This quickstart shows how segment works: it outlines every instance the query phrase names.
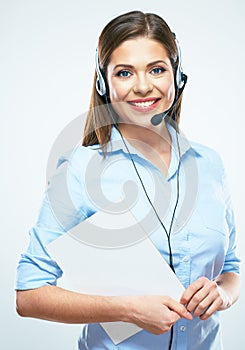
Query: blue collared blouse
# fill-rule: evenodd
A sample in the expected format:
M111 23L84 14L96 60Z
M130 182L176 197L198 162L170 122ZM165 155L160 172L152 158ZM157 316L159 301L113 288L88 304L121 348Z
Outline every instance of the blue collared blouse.
M158 221L147 198L140 181L141 178L148 195L168 233L173 218L170 236L174 268L179 279L185 287L203 275L212 280L220 274L227 272L239 273L240 260L236 255L235 229L233 212L224 169L220 156L212 149L196 143L190 143L183 135L179 135L179 149L174 128L168 125L172 141L171 162L166 176L154 165L127 142L131 157L117 130L113 128L110 142L107 146L106 158L98 145L87 147L80 146L60 158L56 172L49 182L36 225L30 231L30 243L26 252L22 255L18 265L16 289L21 290L36 288L47 285L56 285L58 280L62 275L62 270L47 252L47 245L83 220L112 203L116 203L123 199L127 201L137 219L145 228L156 247L165 259L169 262L169 252L166 232ZM222 350L219 312L217 312L205 322L196 317L189 321L181 319L174 325L173 350ZM119 349L128 350L134 349L161 350L168 348L169 333L157 336L143 330L117 345L113 343L99 324L88 324L83 327L79 340L79 350ZM172 213L179 195L178 205L174 218ZM133 237L124 244L135 244ZM131 158L132 157L140 177L136 173ZM179 154L181 160L178 180L178 176Z

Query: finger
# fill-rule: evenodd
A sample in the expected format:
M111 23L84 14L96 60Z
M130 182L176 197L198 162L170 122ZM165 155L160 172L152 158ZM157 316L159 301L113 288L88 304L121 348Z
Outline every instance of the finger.
M171 326L173 325L181 318L178 313L174 312L175 311L170 311L170 318L169 325Z
M203 300L198 303L194 311L194 315L197 317L203 315L212 304L214 302L215 298L212 294L208 294Z
M219 308L222 303L222 299L221 298L217 298L217 300L216 298L210 306L206 309L204 313L200 315L200 319L205 320L206 320L216 312Z
M194 294L188 303L187 302L186 309L190 312L194 312L195 317L196 315L196 310L198 307L202 309L202 313L204 310L203 308L206 306L207 308L209 305L210 304L206 305L208 301L205 299L207 299L209 295L209 289L204 287ZM212 303L212 300L211 301Z
M202 289L195 294L187 306L188 311L193 312L195 316L199 316L205 313L205 312L215 300L219 300L219 305L221 304L222 300L218 291L217 286L214 282L211 281L205 285Z
M171 298L166 298L164 304L169 307L169 309L173 311L179 315L181 317L185 318L189 320L192 319L192 315L190 313L186 308L186 307L178 302Z
M204 286L207 281L207 279L203 277L201 278L200 278L188 286L187 288L184 292L180 300L180 304L181 303L184 305L188 304L195 294Z

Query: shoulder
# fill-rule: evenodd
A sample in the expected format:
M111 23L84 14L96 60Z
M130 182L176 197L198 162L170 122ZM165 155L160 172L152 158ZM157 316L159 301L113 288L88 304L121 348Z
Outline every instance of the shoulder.
M81 145L75 147L67 150L60 155L55 157L49 162L47 170L47 183L48 185L55 180L63 178L67 178L67 174L77 178L84 176L89 165L92 167L102 158L99 149L98 145L86 147Z
M71 166L74 167L83 165L84 166L94 157L98 156L100 152L99 151L100 149L98 145L88 146L84 147L86 146L79 145L73 149L71 149L61 155L58 160L57 164L57 168L61 166L62 164L67 163Z
M221 156L218 151L213 148L197 142L190 142L191 147L197 152L199 156L203 161L209 163L207 164L215 166L218 167L222 167L223 169L223 161Z

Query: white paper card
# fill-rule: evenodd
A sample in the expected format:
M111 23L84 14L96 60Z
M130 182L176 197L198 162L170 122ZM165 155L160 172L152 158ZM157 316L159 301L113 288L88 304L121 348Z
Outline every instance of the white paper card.
M183 286L142 228L132 214L129 210L122 215L117 215L117 219L110 217L110 214L103 212L99 212L84 221L59 238L52 242L47 246L47 250L63 271L63 276L60 281L59 285L67 289L87 294L100 295L147 295L145 294L167 295L177 300L179 300L184 290ZM109 323L101 323L101 325L115 344L117 344L140 331L142 329L133 324L121 322L111 322ZM133 242L126 247L124 237L119 237L115 238L121 230L117 228L125 228L125 221L127 224L127 233L130 238L130 232L137 241ZM101 233L109 233L106 238L101 237Z

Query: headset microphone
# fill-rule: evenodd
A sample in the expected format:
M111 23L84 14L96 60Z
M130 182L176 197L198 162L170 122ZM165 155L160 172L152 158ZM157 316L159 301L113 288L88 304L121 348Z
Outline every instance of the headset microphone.
M169 109L164 112L162 112L153 116L151 119L151 124L155 126L159 125L163 120L176 105L179 99L179 97L172 105Z
M155 126L159 125L161 123L168 113L166 112L162 112L162 113L154 115L151 119L151 124Z

